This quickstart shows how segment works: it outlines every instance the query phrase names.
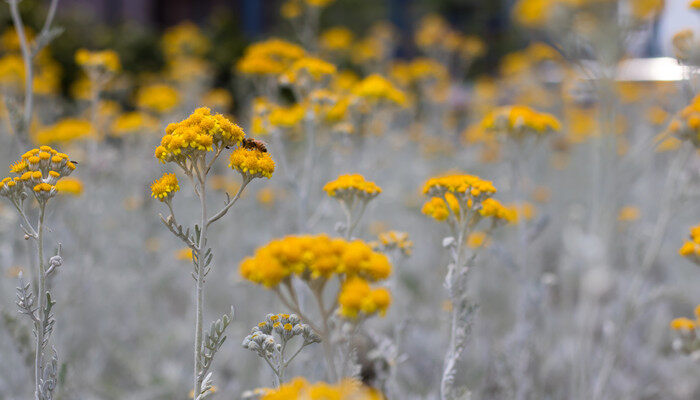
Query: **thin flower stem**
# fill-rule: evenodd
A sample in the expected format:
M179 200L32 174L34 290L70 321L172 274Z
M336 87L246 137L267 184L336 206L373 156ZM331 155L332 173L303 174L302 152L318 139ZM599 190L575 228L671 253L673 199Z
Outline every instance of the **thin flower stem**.
M196 318L195 327L194 360L194 393L195 399L201 392L201 385L202 381L200 359L201 361L202 349L203 321L203 291L205 260L203 250L206 245L207 227L206 182L204 178L200 177L199 181L200 189L201 219L201 230L198 244L197 245L197 265L196 296Z
M229 210L237 201L240 197L243 191L246 187L251 181L250 177L245 177L238 191L233 199L229 200L222 210L221 210L216 214L209 219L207 223L207 227L219 219L226 215Z
M39 286L37 295L38 301L38 320L35 324L35 396L36 400L40 399L40 380L42 376L43 362L44 322L46 320L45 316L46 282L46 276L43 253L44 220L46 202L40 202L40 214L38 228L38 278Z

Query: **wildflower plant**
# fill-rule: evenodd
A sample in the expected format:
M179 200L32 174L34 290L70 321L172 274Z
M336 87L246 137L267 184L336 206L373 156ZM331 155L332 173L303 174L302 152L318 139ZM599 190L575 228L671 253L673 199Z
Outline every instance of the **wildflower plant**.
M275 386L278 387L285 382L285 372L290 364L305 347L321 341L320 336L311 330L309 325L301 323L300 318L294 314L268 314L263 321L252 328L251 334L245 337L242 343L243 347L254 352L264 359L275 375ZM301 343L293 353L288 347L295 337L300 337Z
M486 231L489 232L504 222L514 221L516 216L514 211L504 206L491 196L496 193L496 189L491 182L472 175L450 175L428 179L424 186L423 193L431 198L423 206L423 213L436 220L447 224L451 235L444 238L442 244L449 251L451 258L444 284L452 306L450 338L444 365L440 389L442 400L459 399L461 395L455 384L458 360L465 347L476 306L470 302L467 290L467 277L477 253L468 251L467 241L468 237L482 221L487 223Z
M207 243L209 227L224 216L237 201L246 187L254 178L271 177L275 166L268 152L249 146L250 141L240 127L219 114L212 114L208 108L199 108L186 119L178 123L173 123L168 126L159 146L155 149L155 156L160 162L177 165L189 180L200 203L201 221L193 229L185 228L177 222L172 200L180 188L176 174L165 174L151 185L152 196L166 205L169 211L168 218L161 216L162 223L192 251L192 258L194 269L192 275L195 280L196 313L194 351L194 399L202 400L211 394L211 377L209 371L213 358L225 339L224 332L233 317L233 312L212 323L208 333L204 331L203 320L204 282L210 270L213 254ZM207 193L209 175L215 163L226 150L235 147L230 157L230 167L241 174L242 182L238 191L232 199L228 194L224 207L212 215L208 210Z
M368 203L381 193L381 188L373 182L365 180L363 176L359 174L350 174L346 175L340 175L336 180L326 183L323 189L329 196L334 198L338 201L342 208L346 218L345 224L339 225L337 229L339 233L344 234L346 239L350 239L354 230L361 219Z
M301 235L286 237L272 241L266 245L257 249L254 255L243 260L240 265L239 271L243 278L274 291L283 304L295 313L321 337L330 380L335 380L339 377L335 361L337 349L334 336L339 325L338 317L350 320L360 320L378 313L383 314L390 305L391 299L387 289L372 289L369 284L385 280L390 276L392 267L387 257L380 253L373 251L369 245L360 240L351 241L339 238L331 238L325 235ZM318 319L303 311L300 295L295 287L295 281L301 281L312 294L317 309ZM329 300L325 292L332 289L335 283L339 289Z
M24 232L26 240L36 241L37 247L37 268L34 272L35 286L25 284L21 272L19 275L20 285L17 289L17 304L20 313L30 318L34 326L34 358L35 400L51 400L57 385L58 373L58 357L55 348L49 351L49 346L55 323L53 308L56 303L49 292L49 282L58 272L63 263L60 243L58 244L56 254L48 259L45 258L44 241L46 229L45 218L48 204L58 191L56 186L60 179L70 175L76 168L67 155L59 152L48 146L42 146L24 153L19 161L10 166L10 172L16 176L4 178L0 183L0 195L9 200L22 220L20 225ZM30 196L38 203L39 213L37 221L33 222L27 208Z

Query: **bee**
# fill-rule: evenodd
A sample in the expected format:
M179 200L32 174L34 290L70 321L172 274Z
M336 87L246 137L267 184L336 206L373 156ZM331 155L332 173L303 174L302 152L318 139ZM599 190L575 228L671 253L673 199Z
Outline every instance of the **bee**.
M262 141L256 139L250 138L244 138L241 145L243 148L251 150L255 149L260 151L264 153L267 152L267 148L266 144Z
M79 163L78 161L70 160L70 162L76 165L80 164Z

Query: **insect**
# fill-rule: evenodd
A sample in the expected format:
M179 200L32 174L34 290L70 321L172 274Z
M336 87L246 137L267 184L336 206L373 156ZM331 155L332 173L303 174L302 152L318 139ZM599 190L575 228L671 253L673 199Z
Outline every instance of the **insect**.
M254 149L258 150L262 152L267 152L267 148L265 143L262 141L256 139L250 138L244 138L242 141L242 147L248 149Z
M79 163L78 161L70 160L70 162L76 165L80 164Z

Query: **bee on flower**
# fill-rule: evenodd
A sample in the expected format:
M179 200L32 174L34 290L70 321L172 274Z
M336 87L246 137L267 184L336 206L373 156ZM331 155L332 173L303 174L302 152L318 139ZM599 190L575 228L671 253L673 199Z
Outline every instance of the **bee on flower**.
M202 321L204 282L211 269L213 254L211 248L207 247L208 227L225 216L238 200L249 183L255 178L271 176L274 169L274 163L265 147L253 139L247 138L240 127L220 114L212 114L210 108L202 107L197 109L187 118L179 122L169 124L153 155L162 163L173 163L191 180L192 188L200 203L201 219L194 229L185 228L177 222L172 201L173 196L180 188L176 175L167 173L152 183L151 196L167 205L169 212L168 218L161 216L161 220L171 233L185 244L190 249L197 294L196 299L194 385L193 391L198 399L206 397L212 388L210 369L213 358L225 339L224 332L233 317L233 311L212 323L209 334L205 335ZM233 199L227 194L224 206L214 214L207 213L207 187L213 183L209 174L218 158L227 150L235 146L230 157L230 167L242 175L243 180Z

